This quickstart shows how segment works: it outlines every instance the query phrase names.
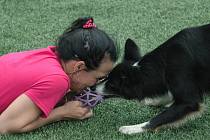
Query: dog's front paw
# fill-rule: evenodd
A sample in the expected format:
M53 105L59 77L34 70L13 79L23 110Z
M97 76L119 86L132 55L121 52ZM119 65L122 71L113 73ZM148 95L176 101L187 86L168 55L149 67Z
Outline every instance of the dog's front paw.
M144 123L135 125L125 126L123 126L119 128L119 131L124 134L132 134L145 132L147 129L143 128L149 123L147 122Z
M123 126L119 128L119 131L124 134L132 134L139 133L135 130L136 129L131 126Z

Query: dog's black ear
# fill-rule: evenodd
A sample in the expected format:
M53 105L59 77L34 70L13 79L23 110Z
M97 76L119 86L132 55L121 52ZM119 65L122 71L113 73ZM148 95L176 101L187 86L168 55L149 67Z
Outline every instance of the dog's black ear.
M129 38L126 40L124 54L124 60L122 61L136 62L140 60L141 58L140 50L139 49L135 42Z

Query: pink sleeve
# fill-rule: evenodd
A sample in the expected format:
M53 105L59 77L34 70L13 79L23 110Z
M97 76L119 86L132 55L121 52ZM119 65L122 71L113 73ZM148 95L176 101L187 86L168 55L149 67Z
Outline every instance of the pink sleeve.
M39 80L38 82L33 85L31 89L27 90L25 93L38 107L42 110L44 117L47 117L54 107L59 100L64 96L66 92L69 88L68 81L65 77L58 75L51 75L53 76L48 76Z

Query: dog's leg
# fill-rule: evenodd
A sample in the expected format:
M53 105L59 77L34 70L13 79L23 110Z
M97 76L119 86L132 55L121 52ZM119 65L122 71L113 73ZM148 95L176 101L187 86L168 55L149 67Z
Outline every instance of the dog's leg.
M141 133L147 130L148 129L143 128L149 124L149 122L145 122L145 123L135 125L125 126L120 127L119 130L120 132L126 134L130 134Z
M145 98L140 102L146 105L153 106L159 106L163 105L169 107L172 103L173 105L174 99L173 101L173 96L170 92L169 90L165 95L155 97L151 98Z
M183 104L178 104L174 103L174 104L158 115L152 119L148 122L147 122L140 124L128 126L124 126L120 127L119 131L125 134L130 134L141 133L150 130L157 130L163 127L173 127L173 126L177 127L181 124L182 124L189 119L191 119L201 115L202 110L203 110L201 105L199 103Z

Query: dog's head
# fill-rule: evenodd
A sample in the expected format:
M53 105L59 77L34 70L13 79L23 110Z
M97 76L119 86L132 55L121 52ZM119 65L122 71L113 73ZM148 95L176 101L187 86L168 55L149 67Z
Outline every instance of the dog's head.
M115 66L115 67L110 73L102 88L98 84L97 90L100 92L104 92L105 94L114 95L115 95L126 98L127 99L131 99L136 98L137 95L133 95L137 93L137 90L139 95L139 88L137 89L135 87L135 85L137 81L136 77L139 70L138 65L139 60L140 62L141 57L138 46L135 43L135 42L128 38L125 44L124 55L122 62Z

